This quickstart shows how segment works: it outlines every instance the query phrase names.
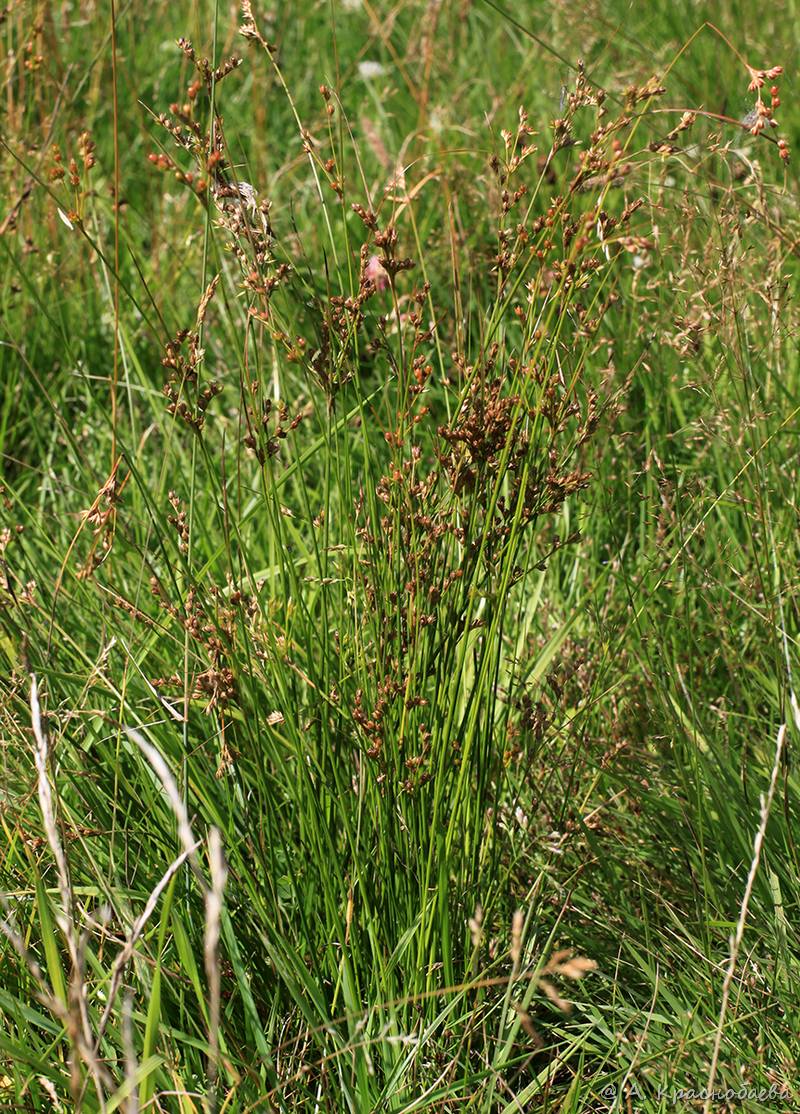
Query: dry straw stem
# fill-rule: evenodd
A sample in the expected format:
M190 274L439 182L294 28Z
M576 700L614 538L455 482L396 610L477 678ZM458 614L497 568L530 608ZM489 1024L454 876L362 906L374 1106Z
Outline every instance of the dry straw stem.
M65 936L73 964L77 963L78 953L77 940L72 919L72 889L66 860L58 833L52 791L47 773L48 743L42 722L36 677L32 674L30 702L33 732L36 744L34 755L36 766L39 803L47 841L56 864L61 909L58 915L58 922Z
M136 940L165 886L184 861L188 860L204 896L205 908L204 958L209 990L208 1071L209 1083L213 1086L218 1073L219 1053L219 1028L221 997L221 974L218 954L224 891L227 879L227 868L223 851L221 835L216 827L211 828L208 839L208 854L212 885L207 884L200 869L196 852L200 843L194 839L187 811L176 782L163 756L134 728L125 728L125 732L139 747L159 779L175 816L183 851L167 871L151 896L115 966L116 983L112 978L112 988L115 994L122 969L132 953ZM110 995L104 1022L112 1001Z
M782 757L787 726L784 722L778 731L775 755L768 791L761 801L760 823L754 841L754 850L735 933L731 937L729 962L722 988L722 998L707 1086L703 1114L709 1114L717 1071L722 1038L731 989L744 933L746 920L777 783ZM795 720L799 719L796 702L792 693L793 709Z
M209 1063L208 1068L209 1080L213 1083L218 1072L219 1041L219 1027L221 992L221 977L218 953L223 898L227 877L227 868L223 852L220 831L214 826L209 833L208 850L211 875L211 886L206 894L206 910L204 956L209 990Z
M66 1010L54 995L47 992L41 974L37 980L45 995L45 1003L65 1025L71 1047L84 1062L95 1087L101 1109L105 1109L104 1088L109 1086L110 1080L108 1073L96 1056L87 1005L87 997L84 979L83 947L74 918L73 897L68 865L58 832L53 795L47 772L48 742L42 721L36 676L32 674L30 702L32 726L36 745L34 753L37 772L37 784L39 801L47 843L56 863L61 909L56 912L56 919L66 941L71 963L70 986ZM73 1059L72 1072L73 1095L77 1096L81 1090L76 1064ZM22 957L26 959L26 950L16 947ZM28 962L29 969L36 979L35 967ZM5 934L14 945L14 936L5 930Z
M174 860L152 892L142 912L134 924L128 938L114 963L106 1006L98 1028L95 1051L99 1051L99 1044L105 1031L121 981L125 967L133 955L137 943L163 891L191 853L201 845L199 840L190 851L185 850Z
M153 769L163 788L176 819L179 838L184 850L184 854L190 863L204 895L206 895L208 888L199 866L196 851L200 841L195 840L191 827L187 811L176 782L166 762L158 750L154 747L134 728L127 727L123 729L130 739L136 743Z
M110 1077L77 1027L74 1013L52 992L37 961L28 950L22 937L14 927L12 916L4 899L2 903L7 912L6 918L0 922L0 931L21 958L36 986L36 996L45 1008L63 1025L71 1047L86 1064L96 1089L101 1110L105 1109L104 1086L110 1086ZM82 1092L82 1088L76 1061L71 1056L71 1085L73 1096L77 1101ZM70 1004L74 1002L76 996L83 998L83 982L75 986L76 994L70 993ZM53 1086L40 1075L40 1081L48 1090ZM52 1095L56 1109L61 1109L55 1094ZM78 974L82 976L82 968L77 968ZM75 975L71 984L75 985Z
M126 1114L138 1114L139 1106L136 1084L137 1060L133 1029L133 998L130 993L126 993L123 999L122 1010L122 1035L125 1064L125 1082L129 1093L125 1106Z
M24 940L15 927L12 913L5 898L1 897L0 902L6 914L6 918L0 921L0 934L4 936L17 953L27 969L36 986L36 995L40 1001L67 1029L69 1025L69 1013L63 1002L53 993L48 985L43 972L38 962L28 950Z

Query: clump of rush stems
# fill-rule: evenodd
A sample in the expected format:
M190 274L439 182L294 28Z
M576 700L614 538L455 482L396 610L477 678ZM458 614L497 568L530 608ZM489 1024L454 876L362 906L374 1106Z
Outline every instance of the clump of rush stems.
M185 182L205 199L211 194L228 249L238 261L249 323L262 327L288 363L303 366L332 411L338 395L356 382L360 348L389 369L395 415L381 431L387 454L372 492L360 492L353 504L356 537L362 549L361 588L350 618L354 640L373 649L361 664L342 662L353 681L351 691L331 694L350 716L355 738L374 767L378 785L391 782L411 796L433 780L436 797L453 777L465 788L478 755L464 755L456 726L444 707L464 678L464 646L486 629L495 645L505 622L502 599L524 579L537 524L554 517L590 483L586 448L615 401L583 383L585 363L602 347L601 326L615 299L610 273L614 257L647 246L630 228L642 202L635 198L611 205L611 196L625 188L637 165L631 153L637 109L665 92L657 78L625 90L621 113L609 114L605 94L591 85L582 66L541 159L526 111L520 109L515 130L502 132L502 149L489 161L499 200L495 245L487 278L493 289L483 342L472 356L455 348L447 365L434 372L433 350L445 338L437 291L427 282L408 284L416 261L402 250L402 234L390 210L354 200L349 207L361 225L357 288L352 292L318 294L313 338L289 333L275 308L275 296L292 274L291 260L277 258L267 203L249 183L238 181L228 158L222 117L215 105L211 125L200 126L195 109L201 90L208 98L240 62L235 57L215 70L183 39L179 46L197 70L184 103L158 118L179 147L193 156L197 170ZM194 331L180 333L167 348L169 410L199 432L215 382L191 399L201 358L200 325L217 285L215 279L204 296ZM154 579L161 603L198 639L211 639L210 706L224 707L236 690L235 676L221 660L232 637L193 587L185 604L174 605ZM263 382L243 378L244 443L263 468L304 416L264 396ZM565 192L543 203L543 186L555 161L577 151ZM303 150L344 200L343 180L334 160L323 160L301 127ZM243 34L273 55L246 6ZM575 130L587 110L595 114L594 128L581 140ZM388 299L388 312L373 310L378 299ZM549 550L578 540L575 532ZM331 91L322 88L328 117ZM524 712L520 730L536 718ZM444 414L440 392L450 396Z

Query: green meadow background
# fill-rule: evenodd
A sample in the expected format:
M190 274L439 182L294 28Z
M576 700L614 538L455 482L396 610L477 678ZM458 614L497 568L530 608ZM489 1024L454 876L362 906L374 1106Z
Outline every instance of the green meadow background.
M798 936L798 461L798 13L793 3L338 1L239 4L17 0L0 11L0 741L1 782L0 1105L6 1111L543 1111L798 1110ZM751 135L750 68L780 68L774 126ZM236 200L241 181L253 185L254 205Z

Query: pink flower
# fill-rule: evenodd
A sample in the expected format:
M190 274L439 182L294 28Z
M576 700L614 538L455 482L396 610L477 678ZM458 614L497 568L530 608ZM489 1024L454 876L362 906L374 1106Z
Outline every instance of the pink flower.
M370 281L374 286L377 292L385 291L389 284L389 277L377 255L371 255L364 269L363 278L366 281Z

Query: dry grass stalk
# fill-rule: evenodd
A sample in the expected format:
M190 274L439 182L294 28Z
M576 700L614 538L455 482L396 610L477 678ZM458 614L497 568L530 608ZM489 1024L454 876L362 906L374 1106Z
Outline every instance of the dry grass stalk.
M723 983L721 1003L706 1091L703 1114L709 1114L717 1073L722 1039L731 990L743 938L748 911L774 797L782 761L787 726L784 722L778 731L775 754L768 791L761 801L760 822L755 836L753 854L736 928L730 942L730 958Z
M227 876L227 870L219 830L214 826L209 833L208 850L211 875L211 885L206 894L206 907L204 955L209 991L209 1051L208 1074L212 1089L218 1073L220 1001L221 997L221 975L218 951L223 900Z
M125 943L114 963L106 1006L98 1028L96 1050L99 1050L99 1043L107 1025L122 978L125 967L132 957L139 939L163 891L190 855L185 849L172 863L150 895L142 912L135 922ZM194 852L200 845L199 841L194 844Z
M136 729L125 727L125 732L131 740L136 743L153 769L161 783L177 822L178 834L185 856L189 861L204 893L207 887L197 860L196 849L199 845L192 831L187 810L174 778L162 755Z
M56 864L61 908L56 911L56 920L66 942L71 966L66 1009L53 994L46 992L47 1004L53 1011L65 1025L71 1049L71 1085L73 1096L78 1102L83 1090L78 1064L82 1060L94 1085L101 1109L105 1106L104 1093L110 1084L110 1075L96 1056L88 1013L84 961L85 942L79 933L74 914L73 894L67 861L58 832L54 800L47 769L48 755L48 740L43 726L36 677L31 675L30 705L33 731L36 744L35 753L38 797L47 842ZM23 959L27 953L16 948ZM42 979L40 988L47 987ZM29 969L33 975L33 967L28 963ZM6 933L12 944L14 939Z

